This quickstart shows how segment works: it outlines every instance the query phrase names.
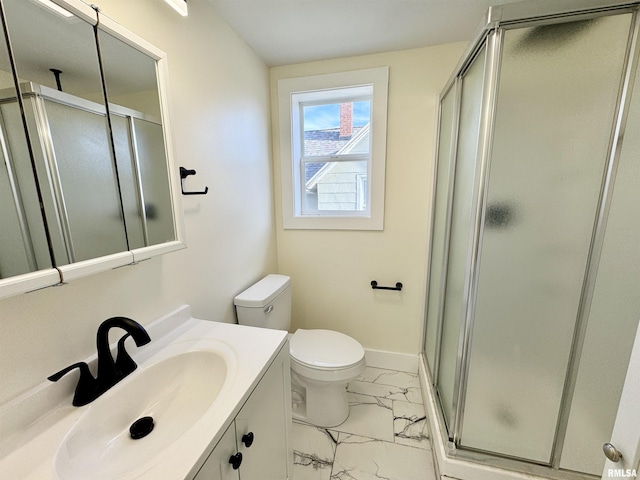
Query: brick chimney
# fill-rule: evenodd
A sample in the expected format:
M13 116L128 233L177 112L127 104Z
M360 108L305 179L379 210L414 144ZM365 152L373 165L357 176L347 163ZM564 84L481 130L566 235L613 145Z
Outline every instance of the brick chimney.
M351 138L353 131L353 105L352 101L347 103L340 103L340 133L339 138L342 140L347 140Z

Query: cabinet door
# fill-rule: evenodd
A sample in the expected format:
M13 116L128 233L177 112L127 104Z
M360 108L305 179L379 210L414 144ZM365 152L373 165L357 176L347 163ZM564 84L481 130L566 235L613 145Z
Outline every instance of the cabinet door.
M290 404L290 381L288 347L284 352L279 355L260 382L236 418L236 430L237 450L243 454L243 461L239 470L241 480L284 479L290 478L290 468L289 435L291 424ZM247 439L252 438L252 442Z
M227 430L200 470L194 478L194 480L239 480L238 470L234 470L229 461L232 455L237 454L236 443L236 433L233 423Z

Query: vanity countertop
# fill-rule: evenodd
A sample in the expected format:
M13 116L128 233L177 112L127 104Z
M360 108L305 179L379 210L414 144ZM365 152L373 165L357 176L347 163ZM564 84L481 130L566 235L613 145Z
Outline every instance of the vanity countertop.
M118 472L117 480L166 478L175 479L191 478L215 446L278 353L287 343L287 332L193 319L189 307L185 305L145 327L153 340L147 345L137 348L131 338L127 339L127 350L138 365L138 369L92 403L82 407L73 407L71 402L78 375L71 375L57 383L46 381L22 395L0 406L0 477L10 479L35 480L75 480L78 475L70 474L63 464L74 458L72 448L66 446L62 454L60 446L69 444L70 432L89 415L94 415L98 408L105 409L106 403L118 398L118 388L135 381L138 373L177 353L214 350L223 358L226 365L226 377L218 395L211 405L193 425L174 437L167 446L146 454L150 459L124 472ZM109 480L109 476L97 469L83 472L82 480ZM98 462L109 453L106 446L95 452ZM96 356L87 360L93 370Z

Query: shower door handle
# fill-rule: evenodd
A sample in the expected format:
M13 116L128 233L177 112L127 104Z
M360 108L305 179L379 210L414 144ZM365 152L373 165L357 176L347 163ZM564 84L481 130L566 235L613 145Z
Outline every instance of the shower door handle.
M622 454L610 443L605 443L603 446L603 451L606 457L611 461L615 463L619 461L622 457Z

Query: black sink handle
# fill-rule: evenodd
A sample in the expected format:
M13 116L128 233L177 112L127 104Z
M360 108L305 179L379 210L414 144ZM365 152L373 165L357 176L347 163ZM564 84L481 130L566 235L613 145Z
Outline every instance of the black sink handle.
M88 376L92 377L88 367L87 363L83 362L79 362L69 366L50 376L47 379L53 382L57 382L59 380L68 373L77 368L80 370L81 380L83 376L90 375Z
M92 401L95 397L95 384L96 380L91 373L86 362L80 362L71 365L48 377L49 381L56 382L68 373L77 368L80 370L80 377L78 381L72 402L74 406L82 406Z

